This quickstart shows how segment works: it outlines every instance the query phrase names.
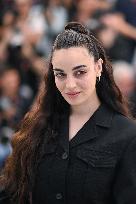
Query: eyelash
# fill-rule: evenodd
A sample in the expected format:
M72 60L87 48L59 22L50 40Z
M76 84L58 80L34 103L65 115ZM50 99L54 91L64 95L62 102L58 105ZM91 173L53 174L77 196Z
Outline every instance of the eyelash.
M79 70L81 71L76 71L74 74L74 76L78 78L78 77L82 77L83 75L87 73L87 71L83 70ZM53 74L56 75L54 76L60 79L64 79L66 76L66 74L64 73L57 73Z
M79 77L85 74L86 73L88 73L84 70L81 70L76 72L73 74L77 77Z
M60 78L60 79L65 78L66 74L62 73L55 73L55 75L54 73L55 77Z

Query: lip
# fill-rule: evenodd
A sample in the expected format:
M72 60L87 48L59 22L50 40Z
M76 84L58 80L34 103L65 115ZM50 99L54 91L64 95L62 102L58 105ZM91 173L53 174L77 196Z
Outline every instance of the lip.
M67 92L66 94L69 96L75 96L79 94L81 92Z

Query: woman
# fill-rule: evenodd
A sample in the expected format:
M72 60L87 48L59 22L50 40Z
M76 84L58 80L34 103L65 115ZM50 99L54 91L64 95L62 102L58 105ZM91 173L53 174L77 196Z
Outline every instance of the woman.
M114 81L112 73L112 68L109 63L102 47L95 37L91 35L87 29L80 24L72 22L68 24L63 32L58 35L54 43L50 60L48 73L45 82L45 88L42 96L25 118L21 128L16 134L13 140L13 152L11 156L8 160L1 179L1 187L4 191L3 198L4 203L11 203L24 204L28 203L37 204L55 204L59 203L76 204L101 204L129 204L134 204L136 199L136 128L134 123L129 118L129 112L120 91Z

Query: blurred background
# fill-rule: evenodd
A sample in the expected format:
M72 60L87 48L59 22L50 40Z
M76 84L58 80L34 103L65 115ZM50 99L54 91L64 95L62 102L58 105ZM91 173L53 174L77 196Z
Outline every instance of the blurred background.
M54 0L0 0L0 170L3 166L6 158L12 151L11 143L10 142L14 132L16 131L24 115L30 108L37 94L40 84L45 72L47 71L47 62L51 49L52 44L57 34L63 30L65 24L69 21L79 21L88 27L91 31L101 42L106 51L109 58L113 66L114 79L122 92L130 101L130 108L135 119L136 115L136 35L136 0Z

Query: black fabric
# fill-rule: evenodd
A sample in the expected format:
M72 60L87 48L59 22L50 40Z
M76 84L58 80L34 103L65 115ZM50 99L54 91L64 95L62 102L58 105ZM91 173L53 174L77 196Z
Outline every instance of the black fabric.
M136 125L131 121L122 115L114 112L103 105L102 104L93 115L79 131L69 143L68 134L68 118L62 121L60 128L60 135L57 140L48 144L45 148L45 153L41 162L39 168L36 178L36 183L33 190L33 204L108 204L136 204Z
M3 191L1 191L0 194L0 204L11 204L10 201L10 199L8 195Z

